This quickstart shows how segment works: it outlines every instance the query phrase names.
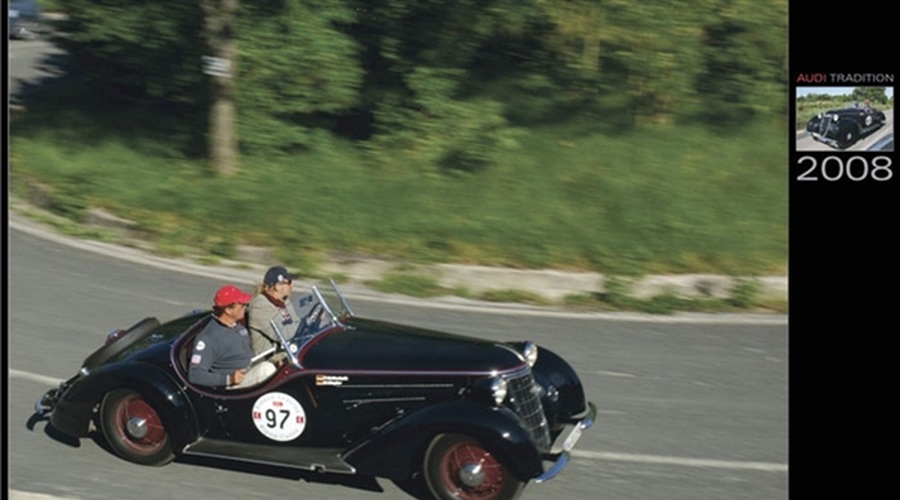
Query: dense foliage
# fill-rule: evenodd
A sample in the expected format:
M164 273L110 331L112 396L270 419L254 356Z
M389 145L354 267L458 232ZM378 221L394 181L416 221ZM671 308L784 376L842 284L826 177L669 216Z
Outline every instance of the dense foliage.
M336 137L357 141L378 160L401 154L426 166L473 170L494 163L497 150L513 145L516 127L581 119L592 128L615 133L641 122L663 123L698 121L717 127L738 124L759 113L786 113L786 0L706 0L701 2L606 0L346 0L338 3L313 0L242 0L235 32L239 56L235 62L241 145L245 151L289 152L321 146ZM138 100L180 116L203 117L208 100L201 58L210 52L202 35L203 12L199 1L70 0L64 7L68 17L60 41L74 58L76 72L115 106L125 100ZM201 117L190 130L204 131ZM196 143L196 137L180 137L187 144Z
M607 272L783 272L786 264L786 157L787 153L786 0L452 0L240 0L233 36L237 43L232 69L242 161L237 176L217 176L209 166L210 109L215 97L203 60L214 52L204 34L209 7L236 0L69 0L58 3L68 16L55 39L69 54L68 79L29 104L27 114L16 117L11 136L11 189L24 196L34 183L52 211L77 220L91 207L102 207L136 222L142 235L165 251L232 257L239 245L266 246L281 261L311 270L322 254L372 255L430 262L464 262L506 266L587 268Z

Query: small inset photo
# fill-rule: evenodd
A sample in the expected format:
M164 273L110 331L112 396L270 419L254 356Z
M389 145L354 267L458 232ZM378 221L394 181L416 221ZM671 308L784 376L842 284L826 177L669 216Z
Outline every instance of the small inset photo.
M796 151L893 151L893 87L796 87L796 120Z

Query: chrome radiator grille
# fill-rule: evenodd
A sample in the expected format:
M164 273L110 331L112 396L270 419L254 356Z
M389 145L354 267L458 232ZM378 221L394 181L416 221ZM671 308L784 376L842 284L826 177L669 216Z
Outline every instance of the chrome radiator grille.
M823 115L823 117L819 124L819 133L823 134L827 134L829 128L832 122L832 115Z
M539 450L545 452L550 450L550 439L548 426L539 395L539 388L534 382L530 369L526 369L522 372L517 373L508 378L509 404L522 418L526 424L526 428Z

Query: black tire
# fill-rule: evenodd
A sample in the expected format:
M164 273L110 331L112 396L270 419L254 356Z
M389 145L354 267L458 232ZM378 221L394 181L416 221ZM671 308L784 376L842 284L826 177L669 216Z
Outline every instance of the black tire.
M154 317L148 317L133 325L123 333L121 337L111 344L100 348L85 359L82 366L90 370L104 363L150 333L156 330L160 326L160 322Z
M441 434L432 441L425 454L423 469L427 488L436 500L512 500L518 498L524 489L525 483L517 478L488 450L477 440L468 436L459 434Z
M850 123L840 126L837 143L840 149L845 149L856 143L859 137L859 132L856 126Z
M137 392L126 388L109 392L101 406L101 427L104 438L112 451L125 460L144 465L157 466L165 465L174 459L170 438L162 419L155 409Z

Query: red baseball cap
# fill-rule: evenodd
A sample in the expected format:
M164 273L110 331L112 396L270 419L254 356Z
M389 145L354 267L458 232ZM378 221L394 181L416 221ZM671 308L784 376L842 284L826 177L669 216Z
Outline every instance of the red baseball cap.
M218 307L225 307L235 303L240 303L247 304L252 300L252 295L242 291L235 286L230 284L222 287L216 292L214 300L214 305Z

